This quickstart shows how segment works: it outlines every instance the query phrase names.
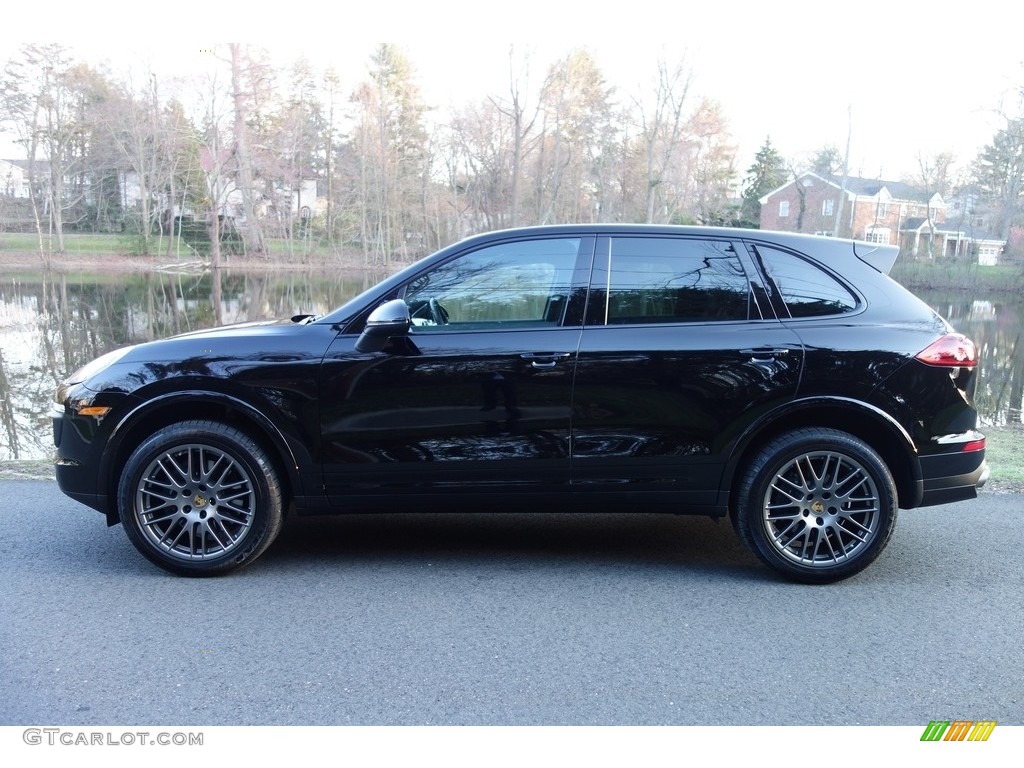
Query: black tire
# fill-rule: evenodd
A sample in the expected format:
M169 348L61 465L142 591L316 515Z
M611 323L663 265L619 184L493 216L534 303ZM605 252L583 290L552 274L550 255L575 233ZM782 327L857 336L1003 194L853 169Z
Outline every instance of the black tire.
M750 462L739 483L732 515L741 542L767 565L794 582L822 584L841 580L860 572L878 557L891 537L897 517L897 491L890 471L875 451L858 438L835 429L798 429L770 441Z
M166 571L185 576L208 576L228 573L255 560L275 539L282 525L282 492L275 468L266 452L251 437L233 427L214 421L187 421L167 427L142 442L128 460L118 486L118 513L129 539L146 558Z

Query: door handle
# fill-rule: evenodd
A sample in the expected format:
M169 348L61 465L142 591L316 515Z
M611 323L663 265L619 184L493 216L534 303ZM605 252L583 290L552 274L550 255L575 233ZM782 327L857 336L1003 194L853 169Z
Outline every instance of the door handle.
M739 350L740 354L751 356L751 360L755 362L764 362L774 360L776 357L790 354L790 349L786 348L766 348L753 349L751 348Z
M555 368L558 362L569 358L572 353L524 353L520 355L521 359L529 361L532 368L540 370L546 370Z

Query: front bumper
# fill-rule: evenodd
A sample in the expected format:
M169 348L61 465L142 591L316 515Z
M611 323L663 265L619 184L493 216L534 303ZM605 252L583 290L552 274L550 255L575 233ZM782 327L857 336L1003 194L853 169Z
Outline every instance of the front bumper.
M56 480L61 491L69 497L106 515L109 523L112 509L109 497L99 484L100 451L96 439L96 425L94 419L77 416L63 407L55 405L51 412L55 450L54 464Z

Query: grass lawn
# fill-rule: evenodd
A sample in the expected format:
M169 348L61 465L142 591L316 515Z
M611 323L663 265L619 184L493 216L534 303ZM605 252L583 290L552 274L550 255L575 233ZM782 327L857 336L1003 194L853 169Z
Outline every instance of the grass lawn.
M949 261L923 262L897 261L890 274L893 279L911 289L965 289L996 292L1007 291L1020 292L1024 287L1024 267L1020 264L1003 264L992 266L983 266Z
M70 233L64 235L65 250L72 253L99 255L110 254L127 254L131 251L132 239L123 235L111 234L92 234ZM33 233L0 233L0 251L23 252L36 253L39 248L38 236ZM56 239L44 237L44 244L56 246Z
M993 481L1004 481L1024 488L1024 427L1018 425L1014 427L984 427L980 430L986 435L986 457L991 467Z

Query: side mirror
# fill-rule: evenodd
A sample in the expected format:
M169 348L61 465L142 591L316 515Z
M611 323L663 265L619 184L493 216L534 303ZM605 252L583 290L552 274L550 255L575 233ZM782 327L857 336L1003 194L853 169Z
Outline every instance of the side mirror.
M408 305L401 299L395 299L387 302L374 309L369 316L362 332L355 345L355 351L363 353L381 351L387 343L389 339L407 335L412 323Z

